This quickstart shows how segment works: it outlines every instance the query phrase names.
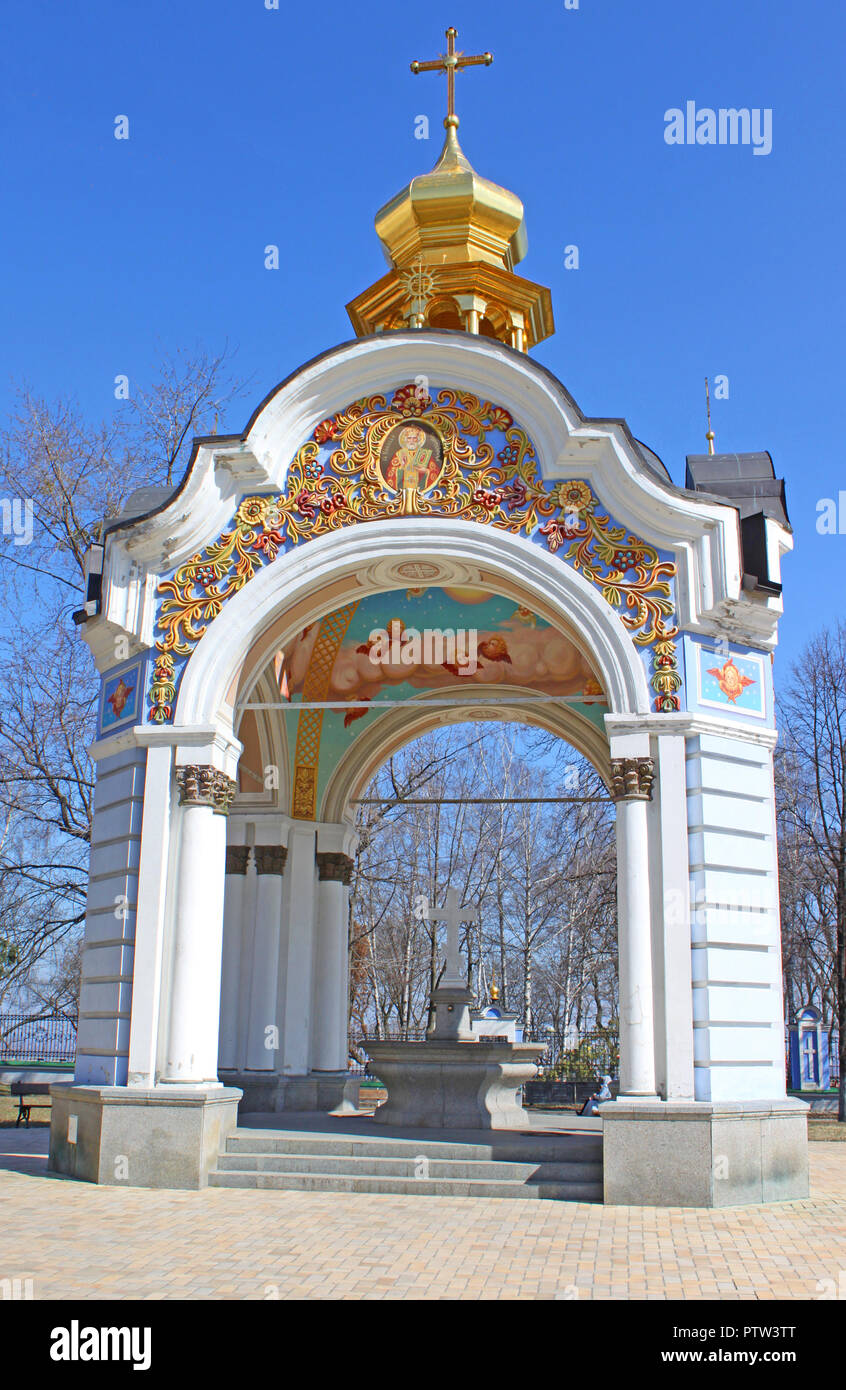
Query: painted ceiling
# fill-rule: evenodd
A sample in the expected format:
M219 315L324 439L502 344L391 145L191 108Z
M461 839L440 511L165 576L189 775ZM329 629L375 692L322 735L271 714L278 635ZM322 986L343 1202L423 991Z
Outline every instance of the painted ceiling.
M514 686L540 694L575 697L574 708L600 727L607 708L599 679L572 641L544 620L511 600L478 589L413 588L378 594L343 607L308 626L274 662L275 679L282 696L291 700L292 710L287 716L293 816L313 818L329 777L362 728L370 726L388 704L442 691L458 699L484 694L485 687ZM295 711L298 705L336 701L335 708Z

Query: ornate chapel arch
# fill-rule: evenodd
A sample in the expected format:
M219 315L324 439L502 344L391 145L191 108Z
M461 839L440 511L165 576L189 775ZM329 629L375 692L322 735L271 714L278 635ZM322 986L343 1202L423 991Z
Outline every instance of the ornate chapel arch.
M335 604L342 593L363 597L389 587L407 587L407 579L397 578L387 585L385 566L427 563L437 567L460 564L479 586L525 598L538 612L552 614L556 624L573 633L594 665L607 693L609 711L617 716L649 713L650 694L643 662L622 622L594 585L526 539L466 522L431 518L375 522L325 536L286 556L284 567L268 566L232 597L198 643L185 670L175 710L175 728L215 725L231 737L235 710L284 638L328 611L327 591Z

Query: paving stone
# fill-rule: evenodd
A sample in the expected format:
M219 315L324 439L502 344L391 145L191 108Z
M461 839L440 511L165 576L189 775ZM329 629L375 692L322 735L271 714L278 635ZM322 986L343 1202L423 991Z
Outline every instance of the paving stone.
M0 1278L33 1278L36 1298L182 1298L507 1299L759 1299L819 1297L817 1283L846 1269L846 1145L811 1145L812 1197L803 1201L719 1210L606 1208L575 1203L310 1192L217 1190L193 1193L98 1187L7 1168L0 1171ZM791 1252L811 1252L800 1265Z

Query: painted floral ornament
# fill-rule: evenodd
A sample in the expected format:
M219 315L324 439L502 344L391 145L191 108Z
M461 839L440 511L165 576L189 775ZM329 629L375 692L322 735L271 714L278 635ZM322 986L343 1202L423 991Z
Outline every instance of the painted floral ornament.
M651 647L660 661L652 678L658 709L678 708L679 677L675 651L674 562L612 519L586 479L544 480L533 441L504 407L455 388L433 389L420 378L388 393L367 396L320 420L291 461L282 492L242 498L229 529L158 584L157 652L186 659L229 599L282 552L328 532L374 520L408 516L470 519L536 540L598 587L607 603L617 609L636 646ZM158 723L168 720L177 673L160 672L149 718Z

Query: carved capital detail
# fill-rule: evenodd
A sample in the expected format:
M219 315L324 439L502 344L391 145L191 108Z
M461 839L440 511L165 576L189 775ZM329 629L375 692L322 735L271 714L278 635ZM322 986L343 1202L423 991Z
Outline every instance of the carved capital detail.
M343 853L323 851L317 851L316 856L319 881L326 881L339 882L345 885L350 885L354 863L353 859Z
M250 850L250 846L232 845L226 845L225 869L226 875L246 875Z
M216 814L226 815L237 791L235 782L223 773L208 765L186 765L177 767L176 772L180 798L180 805L200 805L210 806Z
M612 798L615 802L623 800L641 800L648 801L652 799L652 788L654 777L654 760L647 757L612 759L611 763L612 783Z
M280 875L284 873L288 852L287 848L283 846L254 845L253 850L258 875Z

